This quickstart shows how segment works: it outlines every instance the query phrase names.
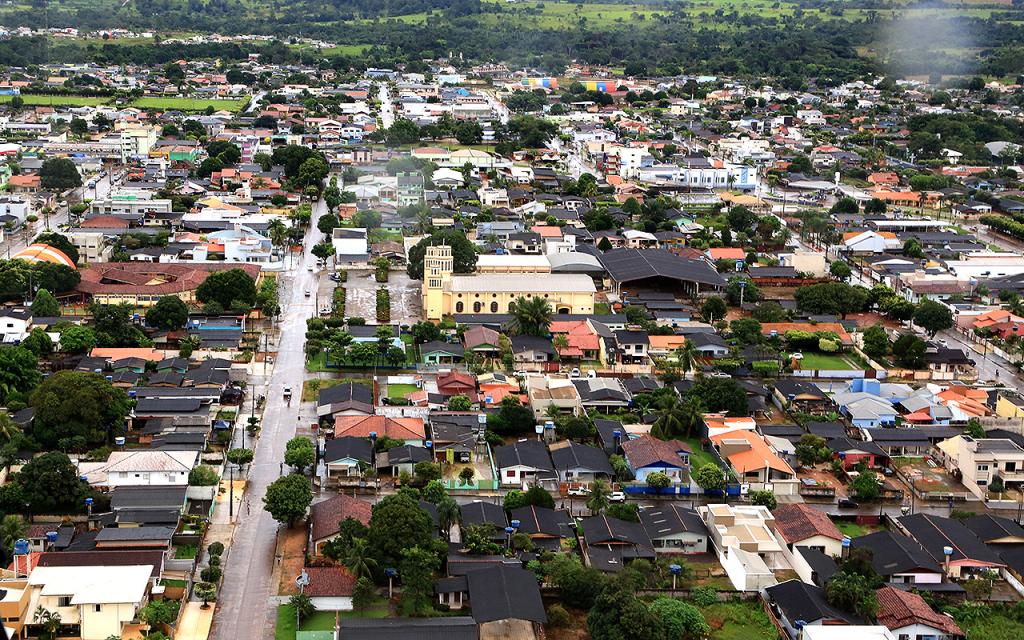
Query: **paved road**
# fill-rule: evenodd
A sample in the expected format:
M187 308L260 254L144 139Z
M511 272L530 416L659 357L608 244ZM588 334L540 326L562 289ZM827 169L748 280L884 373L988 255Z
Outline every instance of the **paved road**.
M316 260L309 252L319 216L326 212L326 205L321 200L314 208L312 221L306 241L307 249L292 270L282 273L280 336L276 362L266 390L267 402L264 410L261 436L250 473L248 496L251 512L240 511L233 542L227 555L223 586L211 635L214 640L273 638L274 633L277 589L273 579L276 538L280 527L262 508L262 500L269 483L278 478L286 442L295 434L301 403L299 397L304 377L304 355L303 348L306 319L315 313L313 298L304 297L304 291L314 287L316 275L305 268ZM290 386L294 394L290 405L285 402L282 391Z
M394 110L394 106L391 100L389 86L386 81L380 81L378 96L380 103L380 112L382 128L387 129L393 125L395 119Z

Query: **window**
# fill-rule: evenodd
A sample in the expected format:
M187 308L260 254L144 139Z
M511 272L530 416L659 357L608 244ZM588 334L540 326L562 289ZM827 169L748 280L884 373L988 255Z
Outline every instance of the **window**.
M98 613L102 611L102 605L100 604L95 604L94 607L94 611Z
M1016 470L1016 462L1007 462L1005 465L1005 471L1010 472L1015 472Z
M482 309L482 303L476 300L473 304L473 309L474 313L479 313Z
M69 596L60 596L58 599L58 607L67 607L71 606L72 596L68 595Z
M506 477L509 478L513 478L517 475L516 474L515 470L511 469L507 469L509 470L506 470Z
M981 464L977 465L977 471L980 472L986 472L990 469L989 468L988 464Z
M491 313L497 313L499 309L499 307L498 302L494 301L490 303L490 309Z
M460 301L456 303L455 308L456 312L461 314L464 310L464 306L463 302Z

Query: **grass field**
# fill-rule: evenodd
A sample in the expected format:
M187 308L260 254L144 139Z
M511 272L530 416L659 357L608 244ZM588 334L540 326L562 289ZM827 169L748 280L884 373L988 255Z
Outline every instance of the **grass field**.
M387 389L387 394L389 398L400 399L405 399L411 394L419 390L419 388L412 384L388 384Z
M965 621L960 624L967 637L973 640L1018 640L1024 637L1024 623L1019 622L1005 615L992 613L972 621Z
M275 633L275 640L294 640L296 633L296 627L295 608L288 604L278 605ZM299 628L304 631L333 631L335 627L335 613L328 611L318 611L302 623ZM365 610L356 612L352 611L344 611L340 613L340 618L383 618L389 616L389 607L387 602L384 598L380 598Z
M113 97L104 97L69 95L52 95L30 94L23 94L20 96L26 106L94 106L106 104L112 101ZM0 96L0 103L5 103L10 101L14 96Z
M841 521L836 521L836 526L842 534L854 538L864 536L877 531L882 527L868 525L864 525L853 522Z
M709 637L713 640L776 640L778 633L766 614L756 602L730 602L713 605L702 609L703 614L712 631Z
M711 454L703 450L701 443L699 438L681 439L690 446L692 453L690 457L691 469L697 469L709 463L716 464L715 460Z
M808 353L804 352L803 358L800 362L800 368L804 370L853 370L855 367L849 363L846 359L840 356L813 352Z
M187 111L203 111L212 106L216 110L224 110L234 112L239 111L245 107L248 101L244 99L207 99L173 98L143 97L132 102L132 106L142 109L153 109Z

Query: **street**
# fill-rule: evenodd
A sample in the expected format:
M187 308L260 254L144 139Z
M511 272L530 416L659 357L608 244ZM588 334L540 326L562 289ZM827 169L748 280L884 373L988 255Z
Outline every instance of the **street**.
M276 611L277 582L274 578L276 541L280 526L261 506L268 485L279 476L287 441L294 436L300 415L302 384L305 376L304 347L306 319L316 314L313 298L306 298L303 291L315 288L317 275L306 270L307 265L317 261L308 250L319 233L316 228L319 217L327 211L322 199L314 206L312 219L306 238L306 249L293 268L282 273L280 291L282 310L279 323L280 333L276 362L269 380L253 381L251 392L266 394L261 434L249 472L249 483L245 493L252 510L240 510L232 542L225 560L224 578L211 634L217 640L272 638L274 634ZM292 388L293 398L289 405L282 396L285 387Z
M380 100L380 110L382 129L389 129L393 124L395 119L394 114L394 108L390 96L388 83L382 80L379 85L378 99Z

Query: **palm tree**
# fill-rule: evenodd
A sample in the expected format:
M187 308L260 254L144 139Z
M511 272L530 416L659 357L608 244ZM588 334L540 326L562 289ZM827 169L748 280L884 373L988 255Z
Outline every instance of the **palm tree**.
M5 515L0 522L0 548L2 548L2 557L5 563L11 559L14 542L24 537L28 528L25 522L18 515Z
M286 244L288 233L287 227L280 218L275 218L269 222L267 228L269 237L273 246L279 248L283 248Z
M377 566L377 561L371 555L367 540L363 538L353 538L351 543L345 552L342 558L342 563L357 579L364 576L370 576L372 572Z
M552 309L547 299L538 297L525 298L521 296L514 302L512 325L514 332L521 335L531 335L540 336L548 332L552 319Z
M598 479L593 482L587 499L585 504L590 511L595 514L603 512L609 506L610 500L610 488L606 481Z
M447 539L450 541L451 537L451 528L461 520L461 512L458 503L449 496L447 496L436 505L440 526L444 531Z
M657 409L657 417L652 426L651 433L656 437L663 439L667 439L683 431L684 427L678 397L671 395L665 394L655 402Z
M15 436L21 432L20 426L13 420L9 414L5 413L0 413L0 441L10 442Z
M56 640L61 626L61 614L49 611L40 605L35 611L33 617L33 622L41 627L40 640Z
M695 344L690 340L686 340L682 346L676 350L676 355L680 369L684 376L688 373L696 369L697 360L700 356L700 352L697 349Z
M567 335L560 333L554 337L553 341L553 345L556 351L556 354L559 359L561 358L561 352L569 347L569 341Z

